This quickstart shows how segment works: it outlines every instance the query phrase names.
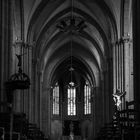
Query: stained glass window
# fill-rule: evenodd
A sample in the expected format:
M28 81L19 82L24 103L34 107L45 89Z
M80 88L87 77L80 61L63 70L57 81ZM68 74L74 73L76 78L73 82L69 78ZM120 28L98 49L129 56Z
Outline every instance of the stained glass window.
M67 95L68 99L67 97L68 101L68 107L67 105L68 109L68 115L72 115L70 116L76 115L76 89L73 85L75 84L73 82L69 84L72 86L68 87L67 91Z
M57 82L55 86L53 89L53 115L59 115L59 87Z
M84 113L85 115L90 114L91 114L91 90L90 86L86 83L84 87Z

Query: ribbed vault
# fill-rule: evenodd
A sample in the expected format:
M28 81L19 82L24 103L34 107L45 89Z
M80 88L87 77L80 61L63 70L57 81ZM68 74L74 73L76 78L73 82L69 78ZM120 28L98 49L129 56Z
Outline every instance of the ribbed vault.
M78 1L74 0L74 7L73 9L75 18L76 17L80 17L84 19L87 26L82 32L74 35L73 40L74 41L82 45L77 45L79 46L79 50L84 49L86 48L87 52L94 58L93 62L97 63L97 67L101 71L102 71L107 68L106 67L106 60L111 57L111 48L109 40L111 39L113 43L113 41L117 36L117 30L116 32L117 27L115 23L115 17L105 2L104 3L103 1L101 6L100 2L94 1L92 2L88 1L86 2L82 1ZM69 41L71 37L71 36L68 32L67 34L60 32L58 28L56 28L56 24L61 20L71 15L71 1L65 0L67 1L43 1L39 3L36 9L32 14L31 12L32 16L27 20L29 24L26 24L28 29L27 36L28 36L27 40L30 42L31 41L36 41L35 52L35 53L34 57L40 60L39 65L39 71L44 71L46 66L49 62L48 60L49 60L55 51L60 49L63 51L65 51L60 48ZM86 54L88 57L88 53Z
M62 81L66 86L70 81L71 76L69 70L71 66L74 68L73 75L73 79L76 84L78 84L82 81L86 81L87 80L92 88L92 92L95 96L97 94L96 100L102 103L94 102L94 108L96 113L97 119L100 115L100 124L94 120L95 125L99 127L103 124L103 115L108 113L109 115L109 110L102 112L100 110L96 111L96 107L103 109L104 104L105 100L108 107L109 103L108 102L111 97L113 77L112 73L113 71L113 65L112 61L113 55L112 49L115 41L118 40L119 34L120 24L119 17L120 12L119 10L120 0L116 1L112 0L73 0L73 8L72 5L72 0L23 0L23 19L24 23L23 28L24 30L23 37L26 43L33 44L32 50L31 59L35 62L33 68L33 77L34 79L33 84L33 88L36 92L34 93L37 95L36 102L38 102L40 110L40 116L37 118L40 118L40 126L46 134L50 134L50 119L51 115L50 108L51 104L50 102L51 90L54 85L57 81L61 83ZM71 19L72 13L75 20L82 19L86 26L83 30L77 31L71 31L71 29L66 32L61 31L57 26L61 21L65 21L67 19ZM16 25L18 28L18 21ZM106 94L110 96L105 97ZM39 96L39 102L37 99Z

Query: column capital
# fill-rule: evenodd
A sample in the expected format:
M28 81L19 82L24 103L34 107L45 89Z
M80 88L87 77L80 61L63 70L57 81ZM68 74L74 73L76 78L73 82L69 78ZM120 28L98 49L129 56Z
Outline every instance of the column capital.
M126 43L131 43L132 41L132 40L129 35L127 36L123 36L115 42L115 45L119 46L120 45Z
M26 42L20 38L16 37L15 41L13 42L13 46L16 47L22 47L26 49L29 48L33 48L35 45L35 41L31 42L33 43Z
M128 43L132 40L131 39L129 35L125 36L122 36L120 39L120 43Z

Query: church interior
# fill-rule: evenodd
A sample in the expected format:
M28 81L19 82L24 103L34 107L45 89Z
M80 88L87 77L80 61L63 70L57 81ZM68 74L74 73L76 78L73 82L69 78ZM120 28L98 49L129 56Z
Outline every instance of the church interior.
M0 0L0 140L140 140L140 61L140 34L140 1L138 0Z

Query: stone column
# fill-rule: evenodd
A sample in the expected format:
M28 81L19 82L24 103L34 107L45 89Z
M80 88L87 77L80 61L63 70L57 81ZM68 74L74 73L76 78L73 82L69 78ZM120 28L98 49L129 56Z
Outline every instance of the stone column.
M101 87L95 87L94 92L95 90L95 95L94 93L95 96L95 100L94 98L95 104L95 125L94 123L95 127L95 135L96 135L98 131L99 131L103 124L102 125L103 113L102 108L103 110L102 105L102 101L103 97L102 96Z
M113 92L116 92L117 89L121 90L122 88L122 68L123 70L122 63L122 52L123 54L122 50L122 46L120 45L120 41L117 41L114 46L113 49L113 70L114 74L113 75L114 79L113 77L114 81L113 79L114 83L114 88Z
M39 94L40 100L39 98L40 106L39 113L40 117L39 115L40 120L39 118L40 124L40 129L43 130L42 116L42 93L43 83L41 81L41 72L39 76L38 74L38 84L39 90Z
M43 81L42 85L41 89L42 88L40 93L41 97L40 101L41 107L40 114L41 112L41 125L42 129L46 136L49 135L50 135L51 131L51 117L52 119L51 114L52 114L51 110L52 112L51 101L51 96L50 98L51 94L51 87L48 85Z
M35 74L34 76L36 77L32 78L35 80L34 83L33 89L35 98L35 122L40 128L42 131L42 84L41 80L42 72L38 72L40 71L37 72L37 66L36 66L35 70L36 68L35 72L34 70Z
M0 102L5 102L6 100L6 94L4 84L8 79L11 71L11 66L10 68L11 60L10 62L11 56L11 45L12 47L11 38L11 22L12 24L11 20L12 22L11 16L12 18L11 10L12 12L11 7L12 9L11 5L11 1L5 0L0 0L0 81L1 79L0 88ZM4 107L0 108L1 111L3 111L7 108L2 108Z
M128 60L129 54L129 49L125 43L126 43L126 39L122 38L121 39L117 41L113 50L114 54L113 52L113 57L114 63L113 68L115 69L114 72L114 87L113 94L116 94L116 91L119 91L122 96L123 94L126 90L126 83L128 84L130 82L128 77L129 77L128 73L129 69L129 58ZM125 107L125 99L123 95L121 98L121 109L124 109ZM128 79L127 83L126 80L126 79Z
M104 102L103 104L104 112L104 123L106 123L110 121L109 119L110 117L109 118L110 114L110 101L111 103L110 98L111 94L109 90L109 85L111 81L109 79L109 74L108 73L110 72L105 71L103 72L104 78L104 83L103 81L104 85L104 89L103 93L104 95L103 96L104 100L103 98Z
M132 52L133 54L132 50L132 46L131 41L129 36L125 36L127 37L123 37L124 49L124 61L125 73L124 77L126 78L124 78L125 84L124 89L126 92L125 99L128 101L130 101L134 99L133 94L133 70L132 65L133 67L133 61L132 61L133 59Z
M114 77L115 75L114 80L114 91L115 93L118 88L121 92L123 88L123 79L122 81L123 77L123 68L124 70L123 63L123 51L124 53L123 49L123 45L121 45L121 40L120 40L116 42L113 50L113 60L114 64L113 68L115 69L114 72Z
M113 52L113 92L114 94L117 88L117 61L116 57L117 59L116 54L116 43L113 44L113 50L112 48Z

